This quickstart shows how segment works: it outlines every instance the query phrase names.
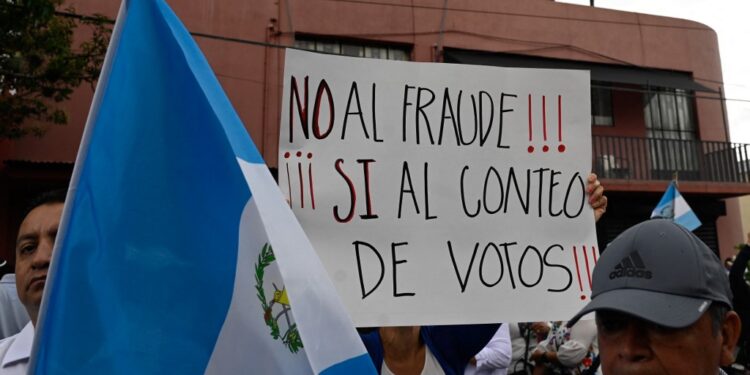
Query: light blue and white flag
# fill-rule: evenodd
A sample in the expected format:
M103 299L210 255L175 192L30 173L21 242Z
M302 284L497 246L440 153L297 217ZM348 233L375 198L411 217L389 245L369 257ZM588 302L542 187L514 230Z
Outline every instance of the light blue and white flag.
M699 227L702 224L678 190L675 181L672 181L662 197L656 208L652 211L651 218L662 218L671 219L676 223L692 231Z
M372 363L321 264L206 61L191 36L163 0L126 0L121 7L78 155L47 284L32 357L30 374L334 374L375 373Z

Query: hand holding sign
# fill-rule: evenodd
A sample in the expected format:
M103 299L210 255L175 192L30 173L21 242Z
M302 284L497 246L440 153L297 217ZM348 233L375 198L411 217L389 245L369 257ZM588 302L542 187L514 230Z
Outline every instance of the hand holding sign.
M591 162L589 78L587 72L519 69L387 61L328 56L291 50L287 52L280 144L280 184L357 324L365 326L471 323L523 320L560 320L577 312L590 290L589 276L598 257L594 222L606 209L606 199L595 175L587 177Z
M591 173L588 178L588 183L586 191L589 195L589 202L592 208L594 209L595 221L598 221L603 215L606 211L607 203L607 198L604 194L604 188L599 181L595 173Z

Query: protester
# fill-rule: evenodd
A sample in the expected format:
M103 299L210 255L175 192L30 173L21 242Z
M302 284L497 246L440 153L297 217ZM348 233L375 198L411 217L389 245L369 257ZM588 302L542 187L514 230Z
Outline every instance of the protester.
M550 330L550 326L548 322L534 322L532 323L513 323L509 324L509 328L512 347L512 357L508 372L511 375L531 375L534 366L530 360L531 354L538 344L546 338Z
M611 242L600 258L593 272L592 300L567 325L573 325L584 315L595 311L602 368L605 375L634 374L681 374L712 375L725 373L719 368L733 363L733 353L740 331L740 318L732 309L729 281L718 257L694 234L669 220L656 219L641 223L628 229Z
M31 321L17 334L0 341L0 375L26 375L34 334L34 327L37 321L53 247L62 213L65 193L61 191L55 191L41 196L32 204L19 229L16 244L16 263L15 268L17 293L29 316Z
M422 326L394 327L381 327L370 333L361 336L364 343L379 373L384 375L425 374L438 374L455 375L462 374L471 358L485 346L499 328L499 324L488 324L486 325Z
M508 324L502 324L495 334L486 346L470 360L470 364L465 368L464 375L506 375L512 356L512 349Z
M726 271L728 275L734 263L735 259L734 255L733 257L729 257L725 258L724 262L724 266L726 270Z
M740 352L739 356L742 364L746 369L750 359L747 354L748 349L748 344L750 341L750 286L748 286L745 276L747 265L750 260L750 233L748 233L747 243L742 246L733 263L729 273L730 286L733 294L733 305L741 320L742 326L739 340Z
M597 331L594 321L590 320L581 321L569 328L561 322L554 322L547 338L538 344L530 359L535 362L534 374L555 374L566 375L579 374L592 368L597 354L595 344Z
M26 311L20 301L16 289L15 274L5 274L0 281L0 340L16 334L29 322L29 317Z

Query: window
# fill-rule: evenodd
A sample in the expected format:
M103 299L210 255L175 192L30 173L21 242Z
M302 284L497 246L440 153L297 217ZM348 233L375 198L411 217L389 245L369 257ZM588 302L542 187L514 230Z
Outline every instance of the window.
M591 101L592 125L599 126L614 126L612 107L612 91L608 84L594 81L591 88Z
M689 93L684 90L676 89L662 89L658 91L650 91L645 94L644 103L644 112L648 138L670 139L691 140L696 139L696 128L693 116L693 111L692 100Z
M410 60L410 54L408 50L402 47L380 46L337 42L333 41L324 41L308 39L296 39L294 45L297 48L334 54L338 54L348 56L407 61Z
M651 154L651 165L656 178L667 178L673 171L688 171L696 174L699 168L700 144L696 140L697 136L693 105L690 93L684 90L676 89L660 89L653 91L651 90L644 94L644 113Z

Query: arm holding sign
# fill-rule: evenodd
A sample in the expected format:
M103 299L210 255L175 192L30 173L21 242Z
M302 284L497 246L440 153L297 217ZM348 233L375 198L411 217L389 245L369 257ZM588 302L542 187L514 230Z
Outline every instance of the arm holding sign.
M408 372L413 369L423 369L428 351L433 356L446 375L457 375L462 374L471 358L485 346L499 328L500 324L485 324L483 325L426 326L398 327L382 327L361 337L376 368L380 372L385 364L394 373Z
M607 205L607 198L604 194L604 189L595 173L590 173L587 179L587 186L586 190L589 195L589 203L594 210L595 217L595 221L597 221L603 216L606 211Z

